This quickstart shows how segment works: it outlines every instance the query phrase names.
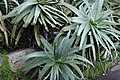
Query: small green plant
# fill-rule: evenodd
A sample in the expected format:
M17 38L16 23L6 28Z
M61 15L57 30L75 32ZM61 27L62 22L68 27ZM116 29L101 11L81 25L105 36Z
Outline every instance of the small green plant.
M96 77L103 75L107 75L106 74L112 64L112 61L107 61L103 62L99 61L96 61L94 65L95 67L94 68L90 68L84 71L83 73L86 79L86 80L93 79Z
M58 36L60 36L59 34L55 39L53 43L53 45L52 45L49 43L41 36L41 42L43 43L44 47L44 51L35 52L24 57L21 59L26 59L35 58L23 68L23 71L28 71L32 69L32 68L39 67L39 69L37 69L39 73L38 78L39 76L39 80L48 80L46 79L53 80L74 80L78 79L79 80L84 78L83 74L80 68L80 66L84 65L85 63L83 62L86 62L92 65L93 67L93 64L88 60L84 57L79 55L80 54L78 54L80 50L79 47L72 47L73 44L75 39L75 35L71 37L70 36L70 30L66 37L62 38ZM83 47L86 48L92 45L87 45Z

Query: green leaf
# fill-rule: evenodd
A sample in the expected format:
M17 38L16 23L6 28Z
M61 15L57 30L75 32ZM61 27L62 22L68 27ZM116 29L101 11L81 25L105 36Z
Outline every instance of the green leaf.
M76 24L73 24L66 26L62 28L62 32L63 31L75 30L77 25Z
M27 17L27 19L26 19L24 24L23 27L27 27L29 23L30 23L34 16L35 12L35 7L33 7L30 13Z
M71 34L70 30L67 35L62 41L58 48L58 52L59 50L58 54L59 52L60 56L63 56L64 54L64 56L68 54L68 51L69 49L72 45L75 39L75 38L74 34L69 40L70 32Z
M39 16L41 12L41 10L37 4L35 7L35 12L33 22L33 24L36 24Z
M47 65L51 63L48 62L42 69L40 75L39 76L40 80L42 80L44 76L47 72L47 70L48 72L51 66L49 66Z
M67 3L61 1L58 5L62 5L70 9L71 10L80 17L82 18L83 17L81 12L75 7Z
M92 6L92 15L93 19L94 19L97 20L95 19L99 16L101 9L102 11L102 5L103 7L104 0L98 1L100 0L96 0L94 4Z
M85 18L77 17L72 17L71 20L72 22L80 24L81 23L86 23L84 22L89 21Z
M66 65L62 65L61 67L67 74L71 80L75 80L75 78L77 79L81 79L80 78L76 76L70 68L70 67Z
M103 20L104 19L106 18L111 14L115 11L113 11L109 9L106 11L101 12Z
M80 50L84 50L82 49L88 48L93 46L93 44L85 44L87 45L82 45L84 46L78 49Z
M113 35L116 39L120 40L118 36L118 35L113 32L112 32L105 30L101 30L104 31L106 33Z
M49 56L47 56L45 51L38 51L40 52L36 52L29 54L19 60L27 60L31 58L42 57L46 58L45 57L47 58Z
M68 52L73 43L74 43L75 37L73 34L72 37L69 39L68 39L66 43L65 42L62 50L62 54L67 55L68 55Z
M80 45L79 47L81 48L84 42L84 40L90 29L90 28L89 24L86 24L86 26L82 34Z
M54 15L52 16L58 16L58 17L63 19L64 21L68 22L68 17L67 19L65 15L58 14L58 13L47 8L45 9L52 14ZM59 10L59 12L60 12L60 11Z
M86 51L85 53L86 49L87 48L83 47L87 45L88 36L87 35L84 39L84 42L81 48L80 46L79 49L81 49L82 53L82 57L83 55L85 58L86 54L85 55Z
M103 38L103 39L106 44L108 48L109 51L111 48L111 46L106 39L107 38Z
M14 25L12 31L10 43L14 42L13 41L14 38L15 40L15 35L17 27L16 29L16 27L18 26Z
M54 22L52 22L47 18L46 17L44 18L46 22L52 26L53 28L57 28L56 27L53 23Z
M18 33L15 40L16 40L15 43L15 45L17 45L19 40L21 36L23 31L24 31L24 30L23 26Z
M45 14L47 14L49 17L53 22L53 23L57 24L57 23L50 13L45 10L45 8L39 5L41 7Z
M82 72L78 66L76 64L72 63L67 63L74 68L83 79L84 79L84 76Z
M98 35L97 34L95 38L99 41L99 43L106 49L107 48L105 44L102 39L102 37L99 32L100 31L95 28L96 31Z
M113 28L108 29L106 30L109 31L120 35L120 31L117 30Z
M62 15L64 16L62 17L65 17L68 21L69 23L69 20L67 16L61 11L53 7L46 5L45 6L45 7L51 9L52 12L52 10L56 12L57 12ZM48 9L47 8L47 10L48 10Z
M40 18L42 22L42 24L46 27L44 28L48 31L47 25L44 19L45 15L44 17L43 13L41 13Z
M67 80L69 80L69 77L65 71L64 69L63 71L63 67L62 69L60 65L59 71L64 79Z
M91 27L93 36L95 39L97 44L98 50L99 53L100 51L99 42L97 38L98 35L96 33L93 27Z
M12 23L18 24L22 18L23 19L28 13L30 13L31 8L29 7L30 8L26 8L25 10L21 12L21 15L20 13L17 17L16 15L17 19L11 21L14 22Z
M79 51L79 47L73 47L75 48L70 48L68 51L69 54L72 54Z
M88 63L94 67L94 66L89 60L82 56L75 54L74 58Z
M45 47L46 49L47 47L47 49L50 53L54 53L54 50L52 46L41 36L40 37L41 41Z
M32 79L38 74L40 70L38 69L40 68L37 68L30 77L29 79L31 80ZM26 73L25 72L25 74L26 74Z
M20 10L22 5L19 6L15 8L10 12L6 15L3 16L2 19L5 19L9 17L13 17L18 15L17 11Z
M31 70L32 69L36 67L46 63L50 61L48 58L36 58L34 59L25 65L25 67L23 67L23 71Z
M116 49L112 40L104 33L100 31L100 34L112 45L116 52Z
M18 11L19 14L28 7L34 5L38 3L37 1L27 1L23 3L22 2L21 6L17 6L20 7L21 7Z
M57 78L57 74L59 69L59 65L57 64L56 64L52 66L51 73L50 80L56 80Z
M16 0L11 0L18 5L19 5L18 1Z
M90 35L90 41L92 45L93 43L92 49L94 61L96 61L96 53L95 46L94 42L93 35Z
M85 4L81 4L79 7L79 11L80 10L83 17L87 20L89 19L89 17L86 12L87 7L82 6Z
M88 1L89 0L83 0L84 2L87 6L90 11L91 9L90 5Z
M108 20L104 20L102 23L105 25L120 25L120 23L117 23L113 21Z
M8 12L8 7L7 0L3 0L5 4L6 12Z
M60 45L57 43L59 43L60 37L65 33L60 33L55 37L54 42L56 45Z
M36 41L38 45L39 47L40 45L41 41L40 43L39 31L39 26L36 24L34 27L34 33Z
M38 20L41 25L43 24L39 16Z
M77 36L80 36L83 30L84 30L88 23L86 22L85 22L81 24L78 30Z
M109 0L111 3L119 5L120 4L119 0Z

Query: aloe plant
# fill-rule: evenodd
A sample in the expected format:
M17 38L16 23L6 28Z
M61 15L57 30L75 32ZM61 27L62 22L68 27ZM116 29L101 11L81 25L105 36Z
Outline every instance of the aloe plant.
M55 28L57 29L65 23L68 23L69 21L66 15L61 11L55 7L58 2L57 1L47 0L27 0L14 9L7 15L2 18L4 18L13 17L14 19L13 18L12 23L16 24L14 25L17 26L22 22L23 22L23 25L20 25L25 28L29 25L33 25L35 26L34 29L35 37L38 44L40 47L39 33L39 29L41 29L41 27L47 31L49 31L50 28ZM18 37L16 37L16 45L18 42L20 37L19 33L20 35L21 33L20 31L18 34ZM15 31L17 27L13 27L13 31L12 35L15 35ZM19 30L22 31L24 30Z
M80 66L85 64L84 62L86 62L93 66L93 65L89 60L82 56L81 56L78 54L81 49L82 51L82 47L80 50L79 47L72 47L73 44L75 39L75 35L71 37L70 36L70 31L69 31L66 37L63 38L59 37L63 34L57 36L54 41L52 46L50 43L48 43L41 35L41 42L42 42L44 46L44 50L42 51L36 52L29 54L21 59L22 60L27 60L31 58L35 58L27 64L23 69L23 71L28 71L38 66L39 66L38 72L39 70L39 75L38 75L40 80L46 79L53 80L76 80L76 79L80 80L80 78L84 78L83 74L80 68ZM90 46L92 45L88 45L84 46L84 48L92 47Z
M115 12L109 9L104 11L102 8L103 6L104 0L94 0L96 1L92 4L91 4L86 0L82 0L84 1L79 7L79 9L78 9L75 7L67 3L60 1L62 2L58 5L62 5L66 7L75 13L78 16L72 17L71 18L71 22L75 23L63 28L62 30L64 31L75 30L78 26L79 28L77 34L76 34L78 38L76 42L75 41L76 45L79 45L79 49L80 48L85 45L89 43L93 44L92 48L88 50L90 51L89 55L93 54L93 56L94 60L93 58L92 60L96 61L96 53L100 53L101 48L100 46L105 49L108 53L109 54L111 54L111 47L113 47L116 52L116 49L114 45L114 43L110 37L109 35L110 35L117 39L118 41L119 39L120 32L117 30L115 28L116 25L120 25L120 23L116 23L113 19L111 19L110 15ZM85 57L85 50L83 50L83 54ZM92 49L92 53L91 51Z

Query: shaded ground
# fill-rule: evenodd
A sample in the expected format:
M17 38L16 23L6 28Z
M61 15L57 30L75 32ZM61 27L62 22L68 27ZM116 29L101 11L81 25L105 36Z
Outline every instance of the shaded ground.
M118 61L116 62L118 63L114 63L109 70L107 75L98 77L92 80L120 80L120 60Z
M93 80L120 80L120 70L116 70L116 71L109 72L106 76L97 77L97 78Z

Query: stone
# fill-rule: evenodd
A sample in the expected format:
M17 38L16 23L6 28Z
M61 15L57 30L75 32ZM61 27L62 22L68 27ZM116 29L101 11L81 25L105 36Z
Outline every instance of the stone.
M33 49L27 48L29 49L20 50L13 52L12 52L7 55L10 68L14 73L17 69L23 68L22 67L28 62L26 60L16 61L27 55L28 54L33 53L31 52L35 52L35 50Z
M114 66L114 67L109 70L111 71L115 71L120 70L120 65L118 65Z
M120 66L120 61L118 63Z
M120 70L120 60L116 60L118 61L113 62L109 70L111 72L115 71Z
M2 57L0 55L0 68L2 65Z

